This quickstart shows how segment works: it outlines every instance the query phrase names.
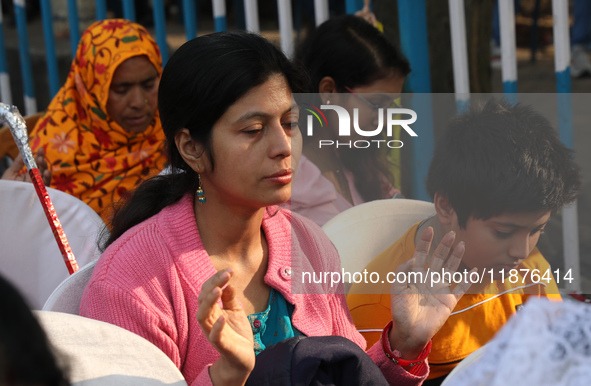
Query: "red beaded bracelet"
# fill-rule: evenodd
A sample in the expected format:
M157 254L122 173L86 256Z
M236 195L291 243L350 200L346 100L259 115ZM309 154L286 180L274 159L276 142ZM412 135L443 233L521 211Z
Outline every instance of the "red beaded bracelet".
M391 320L385 327L382 332L381 342L383 350L386 356L395 363L403 367L412 367L421 363L427 358L431 350L432 343L431 339L426 346L420 354L416 359L411 361L409 360L402 359L399 351L397 350L392 351L390 345L389 338L389 334L393 324Z

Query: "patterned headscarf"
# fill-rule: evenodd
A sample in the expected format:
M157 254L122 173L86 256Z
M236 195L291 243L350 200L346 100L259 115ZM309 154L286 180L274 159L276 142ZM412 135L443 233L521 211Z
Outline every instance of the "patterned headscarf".
M135 23L121 19L97 21L87 29L82 36L66 82L51 102L45 115L38 122L31 134L30 144L34 152L43 146L52 174L51 187L67 192L79 198L100 214L103 219L108 220L110 206L147 178L160 172L165 164L164 137L158 113L147 129L141 133L132 133L125 130L108 115L106 106L111 82L117 67L129 58L145 54L161 76L162 65L159 47L145 28Z

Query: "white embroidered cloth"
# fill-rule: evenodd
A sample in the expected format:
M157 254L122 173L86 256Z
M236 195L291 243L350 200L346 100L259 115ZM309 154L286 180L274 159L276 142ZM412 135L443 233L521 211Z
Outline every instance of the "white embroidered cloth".
M460 364L446 379L445 386L467 386L484 385L488 386L525 385L566 385L570 386L587 385L591 384L591 306L575 301L552 302L544 298L531 298L521 310L509 320L496 336L469 360L464 365Z

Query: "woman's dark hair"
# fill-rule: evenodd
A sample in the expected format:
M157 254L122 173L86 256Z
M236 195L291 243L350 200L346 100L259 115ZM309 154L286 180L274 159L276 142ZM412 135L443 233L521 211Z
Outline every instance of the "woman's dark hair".
M139 186L128 200L115 209L109 238L101 246L102 251L127 230L161 211L165 207L177 202L187 193L197 190L197 174L185 163L175 145L175 134L185 127L189 130L193 139L202 143L209 149L212 128L227 109L250 90L266 82L272 75L279 74L284 76L293 93L302 92L305 79L297 68L272 44L258 35L246 32L220 32L192 39L181 46L171 57L164 68L159 87L158 100L160 117L167 142L168 160L173 173L148 179Z
M381 32L362 18L351 15L345 15L328 20L309 33L297 50L295 58L298 63L305 67L310 76L313 89L309 92L316 92L321 79L326 76L333 77L339 92L346 92L345 85L351 88L370 84L395 72L405 78L411 71L410 64L397 47L390 43Z
M41 326L18 290L0 275L0 385L28 385L61 386L70 384L55 358L46 335Z
M397 47L390 43L380 31L362 18L350 14L328 20L315 29L309 32L306 38L296 51L296 62L308 71L312 84L311 93L317 93L320 80L329 75L335 82L338 92L346 93L345 87L353 88L370 84L378 80L395 74L405 78L411 71L410 64ZM384 198L384 181L382 177L393 180L390 170L392 165L388 163L384 149L373 151L365 149L363 153L354 152L355 157L342 157L343 164L354 173L356 188L366 201ZM316 104L321 101L311 101ZM304 136L304 140L311 138Z

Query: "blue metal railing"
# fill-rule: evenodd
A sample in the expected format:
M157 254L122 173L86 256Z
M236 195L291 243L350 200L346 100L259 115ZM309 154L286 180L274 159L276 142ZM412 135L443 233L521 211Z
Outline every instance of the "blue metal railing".
M412 65L412 71L407 78L408 86L415 96L411 99L411 107L420 119L420 141L411 141L412 161L410 167L412 176L411 195L419 200L430 201L424 182L427 176L430 162L434 147L432 102L430 97L431 85L427 31L426 8L425 0L398 0L398 5L401 45L401 49Z
M79 28L79 20L78 13L77 0L68 0L68 10L69 30L71 46L72 57L75 56L78 44L81 34Z
M153 11L154 21L156 33L156 39L157 43L160 48L163 64L166 64L169 55L168 50L168 46L166 38L166 25L164 16L165 14L165 9L163 0L153 0Z
M98 20L102 20L107 18L107 7L106 0L97 0L95 1L96 13L96 19Z
M19 38L19 55L21 63L21 69L24 93L25 114L30 115L37 112L31 61L31 56L29 50L29 42L27 28L26 12L24 0L14 0L15 17Z
M4 32L3 17L2 8L0 5L0 97L3 102L7 104L12 105L12 93L10 87L10 77L8 73L8 67L6 57L6 50Z
M60 87L59 83L57 59L56 55L55 40L53 32L53 24L51 16L51 5L49 0L41 0L40 4L42 13L43 26L45 45L48 73L50 88L49 86L50 97L56 94Z
M133 21L137 21L136 18L134 0L123 0L123 14L124 18Z
M197 36L197 8L194 0L183 0L183 13L186 35L187 40L192 39Z
M416 141L411 164L411 197L429 201L424 184L434 146L432 108L430 96L431 86L427 37L426 0L398 0L399 22L402 50L412 64L413 70L408 79L410 90L415 94L412 107L416 109L421 122L421 141ZM560 137L568 147L573 148L572 110L570 96L570 47L568 37L568 9L563 0L553 0L555 44L556 77L558 97ZM463 0L449 0L452 29L452 44L457 107L460 112L469 101L469 89L466 42L463 12ZM501 33L503 88L507 96L516 98L517 84L514 14L513 0L499 0ZM25 0L13 0L15 8L15 19L18 33L20 62L24 94L25 114L30 115L37 111L26 19ZM43 26L50 98L55 95L60 87L50 0L40 0ZM578 244L575 208L565 210L564 228L565 240L565 255L569 267L578 267ZM282 49L290 56L293 52L294 45L291 0L277 0ZM152 0L156 41L160 47L164 64L169 59L164 4L163 0ZM1 8L0 11L0 94L3 102L12 104L12 95L8 70ZM198 0L182 0L182 13L187 41L197 36ZM72 55L75 55L80 36L77 0L68 0L68 20ZM247 30L259 32L258 0L237 0L244 2L244 16ZM216 32L227 29L225 2L221 0L212 0L213 18ZM328 17L328 0L314 0L316 22L320 23ZM134 0L122 0L124 18L136 20ZM106 0L95 0L97 21L107 17ZM347 14L363 8L363 0L344 0Z
M426 0L398 0L399 24L402 50L412 64L413 70L408 79L410 90L415 94L412 107L416 109L421 122L421 141L416 141L411 164L411 197L429 201L424 184L434 146L433 139L433 126L426 14ZM570 72L569 64L570 50L567 1L553 0L556 77L560 137L569 148L573 148L573 135ZM469 88L463 0L449 0L450 12L456 100L458 112L462 110L469 101ZM498 0L501 28L502 74L505 97L517 99L517 71L515 49L515 22L513 0ZM37 111L27 27L25 0L13 0L19 44L19 54L24 94L25 114L30 115ZM60 87L50 0L40 0L43 26L50 97L56 94ZM579 275L578 231L576 205L564 209L563 226L566 265ZM282 49L291 56L294 46L291 0L277 0ZM156 41L160 47L164 64L169 59L164 4L163 0L152 0ZM2 102L12 104L12 94L8 71L2 14L0 8L0 94ZM198 0L182 0L182 11L187 41L197 36ZM68 20L71 50L74 56L80 37L77 0L68 0ZM247 29L259 33L258 0L237 0L245 2L243 10ZM227 29L225 0L212 0L213 18L216 32ZM316 24L328 18L328 0L314 0ZM123 14L126 19L136 20L134 0L122 0ZM106 0L95 0L97 21L107 17ZM345 0L346 13L353 13L363 7L363 0ZM577 275L574 281L575 286L581 284Z

